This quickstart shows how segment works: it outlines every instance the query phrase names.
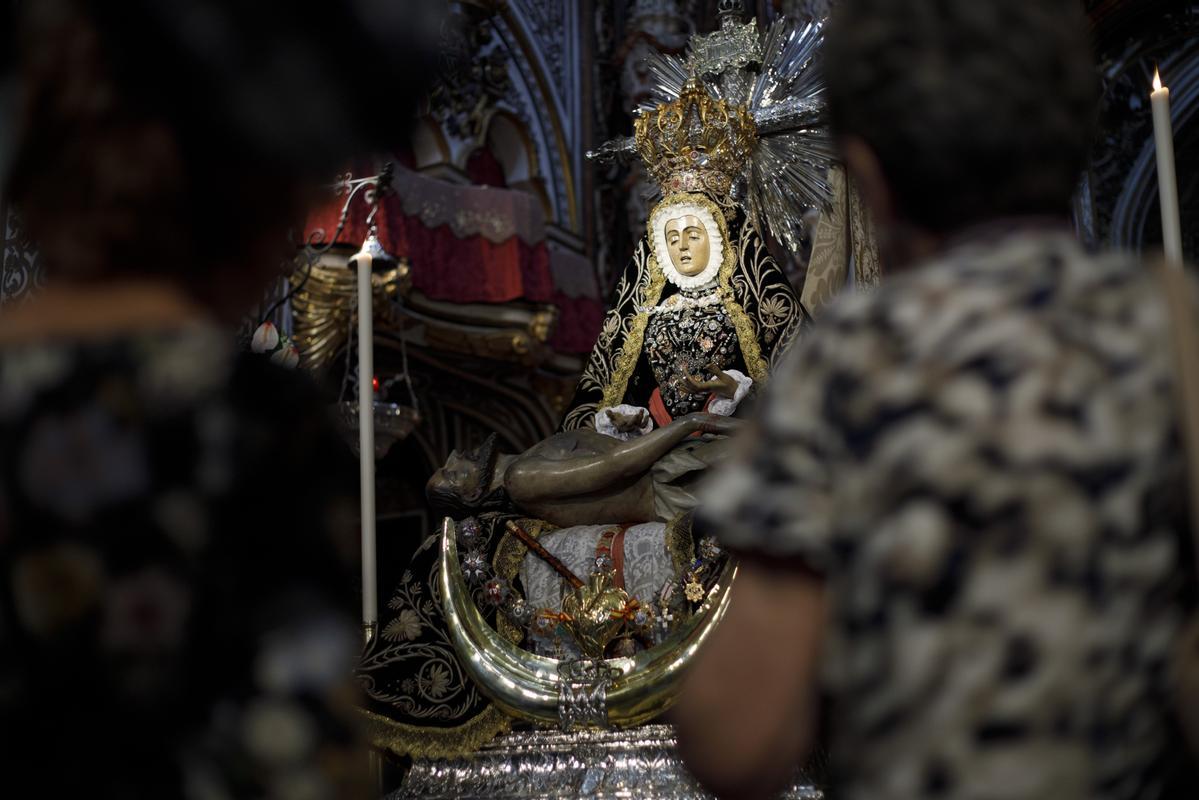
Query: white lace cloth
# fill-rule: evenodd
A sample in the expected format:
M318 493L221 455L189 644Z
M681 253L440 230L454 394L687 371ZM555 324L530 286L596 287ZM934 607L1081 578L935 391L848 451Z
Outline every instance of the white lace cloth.
M645 604L651 604L665 583L678 578L673 561L665 545L665 523L651 522L631 526L626 533L623 546L625 587L630 595ZM578 576L586 580L594 565L596 547L602 534L616 526L610 525L589 525L564 528L544 535L538 541ZM572 591L569 583L542 559L530 552L523 561L519 573L526 602L532 608L560 611L563 598ZM538 651L549 656L553 654L538 647Z
M431 229L448 224L455 237L462 239L478 234L493 243L500 244L516 236L527 244L535 244L545 239L544 213L538 199L524 191L489 187L455 185L396 165L392 181L394 192L406 215L418 217L425 226Z

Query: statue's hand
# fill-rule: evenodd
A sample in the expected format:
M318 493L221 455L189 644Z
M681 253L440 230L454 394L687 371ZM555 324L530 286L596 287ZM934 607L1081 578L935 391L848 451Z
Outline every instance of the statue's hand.
M676 420L695 431L707 434L730 435L738 431L745 421L736 418L702 412L694 412Z
M643 428L647 420L647 413L643 408L634 413L624 414L609 408L608 413L608 417L617 431L623 433L631 433L640 432Z
M730 399L734 397L738 388L738 384L735 378L722 370L712 369L715 376L712 380L704 380L700 377L684 375L682 381L687 391L693 394L699 394L714 393L723 398Z

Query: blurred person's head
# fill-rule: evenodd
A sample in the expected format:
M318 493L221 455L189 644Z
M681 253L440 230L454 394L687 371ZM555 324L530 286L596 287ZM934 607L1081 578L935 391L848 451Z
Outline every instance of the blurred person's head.
M1098 83L1080 4L1075 0L839 0L828 29L825 52L830 117L847 164L874 215L879 241L891 268L931 250L950 235L976 225L1006 218L1069 217L1071 198L1083 168L1097 111Z
M349 0L333 3L297 0L38 0L17 4L13 62L0 83L14 86L10 173L4 190L22 214L52 281L83 282L129 278L171 281L221 314L242 313L277 273L288 253L287 230L300 222L320 183L331 183L335 170L353 156L400 144L432 66L442 0Z

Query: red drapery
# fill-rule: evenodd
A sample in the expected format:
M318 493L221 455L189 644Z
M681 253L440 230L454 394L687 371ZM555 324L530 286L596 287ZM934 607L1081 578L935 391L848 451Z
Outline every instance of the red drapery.
M413 198L386 197L375 218L380 241L391 254L409 259L414 287L435 301L501 303L519 299L556 305L560 310L559 325L550 343L558 352L588 353L602 324L603 304L595 297L573 296L555 287L539 209L529 212L533 197L503 189L453 186L438 181L435 190L441 204L434 213L405 213L405 207L413 207ZM350 209L347 226L337 241L356 245L366 237L366 200L359 195ZM309 235L319 229L328 237L335 230L343 201L340 197L312 214L307 225ZM505 215L524 214L528 217L509 227L521 229L525 236L515 234L492 242L496 230L505 230ZM405 172L405 187L409 190L431 179ZM464 193L461 207L469 209L470 215L454 215L454 192ZM431 226L426 221L440 216L448 216L452 222ZM476 225L482 232L470 233Z

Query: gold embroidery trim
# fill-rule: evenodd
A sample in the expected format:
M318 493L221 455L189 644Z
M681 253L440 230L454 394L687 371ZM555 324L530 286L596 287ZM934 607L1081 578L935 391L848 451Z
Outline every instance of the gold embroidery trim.
M439 728L431 726L416 726L398 722L386 716L361 708L357 708L366 738L373 747L390 752L398 756L411 756L415 758L456 758L468 755L510 728L513 719L490 703L481 712L462 725L451 728Z
M642 312L635 315L631 329L617 358L612 378L604 389L602 407L611 407L621 403L627 389L627 385L640 356L649 317L648 313ZM661 296L665 283L665 277L654 256L651 252L648 256L648 263L651 277L642 301L636 305L656 306Z
M769 367L762 355L754 330L753 322L740 304L731 297L724 297L724 308L732 321L735 329L743 357L752 378L758 387L765 385L769 378Z
M664 543L667 553L671 559L677 576L687 575L694 559L694 545L692 531L692 512L685 512L676 516L667 523L664 534Z
M752 320L742 306L736 300L731 287L733 266L722 267L720 278L720 285L722 292L722 299L726 312L732 320L737 336L740 348L750 376L758 387L765 385L769 377L769 366L762 355ZM741 239L744 241L748 227L751 223L747 221L742 228Z
M493 561L493 568L497 576L506 580L510 583L515 580L528 549L522 542L510 533L505 532L497 548ZM524 640L524 632L501 613L496 613L496 629L512 643L518 645ZM556 528L545 521L532 519L521 519L516 521L533 539L539 539L543 534Z
M682 192L669 195L658 203L648 216L652 220L663 206L686 203L699 205L709 211L721 231L723 260L718 275L718 289L727 312L733 320L739 339L743 339L747 330L751 346L747 352L745 341L741 341L742 352L755 382L765 382L767 368L756 342L751 321L739 304L733 299L731 283L737 260L724 211L706 195ZM642 311L634 316L632 327L617 358L613 375L604 389L602 407L610 407L622 403L630 379L640 357L649 315ZM657 306L666 282L664 274L650 245L647 250L650 279L642 297L633 306L652 307Z

